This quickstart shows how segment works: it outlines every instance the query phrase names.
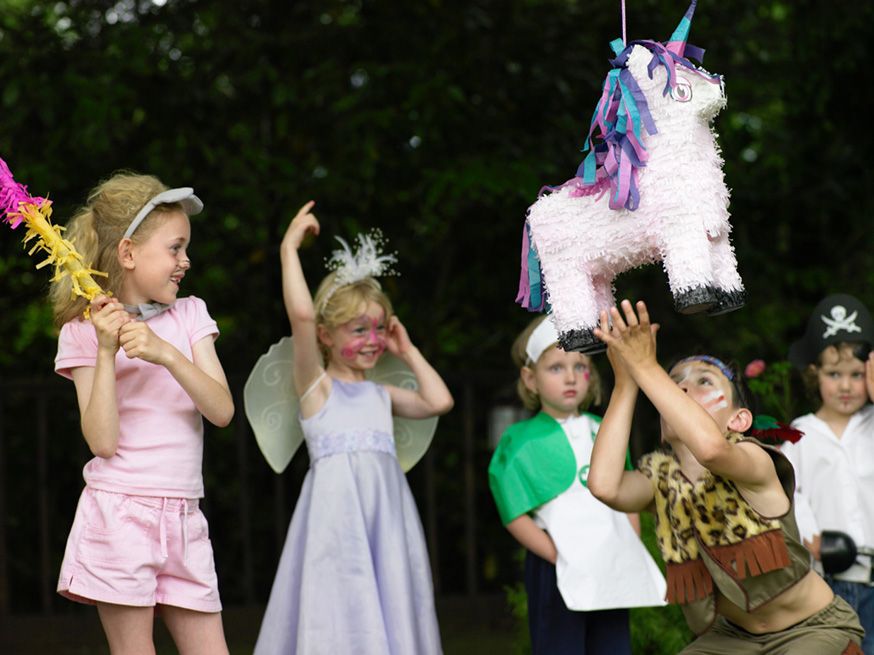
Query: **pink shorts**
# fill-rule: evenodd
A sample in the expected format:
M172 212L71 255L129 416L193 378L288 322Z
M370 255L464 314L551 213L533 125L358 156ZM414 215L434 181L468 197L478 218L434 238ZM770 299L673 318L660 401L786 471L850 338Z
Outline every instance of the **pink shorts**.
M169 605L205 612L219 612L221 608L211 543L209 539L207 522L195 499L166 498L129 495L98 490L86 486L81 495L67 544L57 589L60 594L75 601L92 604L98 602L135 606Z

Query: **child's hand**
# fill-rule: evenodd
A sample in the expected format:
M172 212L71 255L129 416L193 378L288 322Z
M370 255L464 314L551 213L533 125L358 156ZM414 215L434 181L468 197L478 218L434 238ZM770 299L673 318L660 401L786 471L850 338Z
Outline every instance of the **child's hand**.
M119 335L119 344L124 350L127 357L131 359L138 358L154 364L165 365L167 361L169 343L157 336L145 322L137 321L132 321L122 326Z
M614 388L619 388L629 386L636 388L636 384L632 376L625 363L614 348L608 346L606 354L614 374ZM601 312L600 325L600 329L605 332L609 332L610 326L607 311L605 310Z
M406 329L400 321L397 316L392 316L389 320L386 332L386 348L394 355L401 357L408 352L412 345Z
M101 295L92 300L90 310L90 319L96 330L99 348L115 353L119 347L119 332L122 326L133 320L124 308L123 304L116 299Z
M624 299L621 304L622 314L616 306L609 310L609 316L612 321L612 327L607 327L607 312L602 312L601 326L595 329L595 335L608 346L608 352L613 352L628 367L633 368L638 365L650 362L656 362L656 333L659 326L651 323L645 303L641 300L636 303L637 314L630 301Z
M812 537L812 541L808 541L807 539L803 539L803 544L812 555L816 561L821 561L821 534L816 534Z
M281 248L292 248L295 250L299 249L302 242L308 233L315 235L319 235L320 227L317 218L310 212L316 201L309 201L301 207L289 225L284 236L281 244Z

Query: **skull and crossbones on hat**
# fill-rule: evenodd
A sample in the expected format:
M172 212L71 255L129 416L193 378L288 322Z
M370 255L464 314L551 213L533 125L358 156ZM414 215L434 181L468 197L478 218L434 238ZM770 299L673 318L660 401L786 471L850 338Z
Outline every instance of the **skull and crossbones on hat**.
M820 301L814 309L809 318L804 336L792 344L789 351L789 359L800 371L816 361L820 353L828 346L846 342L860 345L860 354L864 349L864 358L867 359L867 353L874 344L874 320L865 305L855 297L847 294L833 294Z

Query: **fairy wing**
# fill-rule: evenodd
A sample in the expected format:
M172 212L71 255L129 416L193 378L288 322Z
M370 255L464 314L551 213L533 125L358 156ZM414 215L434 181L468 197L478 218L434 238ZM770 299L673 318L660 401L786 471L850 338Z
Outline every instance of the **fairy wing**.
M298 419L299 400L293 384L293 343L291 337L283 337L280 341L270 346L269 350L259 358L250 374L244 387L244 403L246 415L254 433L258 445L267 462L276 473L283 472L304 439L303 432Z
M393 426L397 457L403 471L408 473L428 450L439 420L436 416L425 419L411 419L394 416ZM376 366L368 372L367 376L371 381L412 390L418 389L418 383L413 373L401 359L385 351Z
M244 403L246 415L255 435L256 441L267 462L275 472L282 473L305 438L298 419L299 401L292 381L293 361L293 345L291 337L284 337L258 359L244 387ZM394 417L394 433L398 461L406 473L419 461L429 447L437 425L437 417L419 420ZM386 352L367 376L371 381L416 390L418 384L411 370L397 357Z

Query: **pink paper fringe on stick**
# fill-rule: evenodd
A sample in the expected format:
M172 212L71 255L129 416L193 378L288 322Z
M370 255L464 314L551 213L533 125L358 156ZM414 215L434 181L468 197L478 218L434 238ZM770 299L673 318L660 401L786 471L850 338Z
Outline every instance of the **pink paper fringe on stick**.
M51 264L56 268L52 282L60 280L66 275L70 276L72 294L92 300L97 296L105 293L91 276L107 274L92 269L86 265L72 243L62 237L64 227L51 224L50 218L52 210L51 201L45 198L31 196L24 185L15 181L6 162L0 159L0 216L14 229L24 222L27 228L23 241L24 245L36 238L28 253L32 255L39 251L46 253L47 257L36 265L37 270Z

